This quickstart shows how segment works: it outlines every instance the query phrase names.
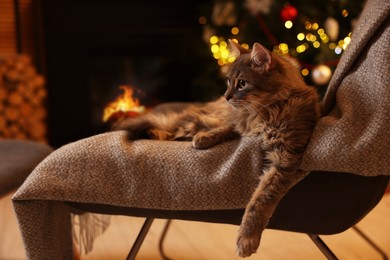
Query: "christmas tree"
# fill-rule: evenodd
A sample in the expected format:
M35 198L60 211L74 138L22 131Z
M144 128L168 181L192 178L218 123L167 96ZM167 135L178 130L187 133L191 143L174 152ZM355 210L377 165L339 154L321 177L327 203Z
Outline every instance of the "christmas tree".
M341 55L351 40L351 32L364 4L363 0L324 0L320 1L302 0L279 1L275 0L218 0L209 5L203 5L202 14L199 20L203 27L203 38L210 46L210 53L223 70L226 64L231 63L235 58L230 56L227 44L227 39L234 39L244 47L250 48L254 42L259 42L273 52L290 57L301 71L307 83L317 87L320 93L325 91L325 87L329 82Z

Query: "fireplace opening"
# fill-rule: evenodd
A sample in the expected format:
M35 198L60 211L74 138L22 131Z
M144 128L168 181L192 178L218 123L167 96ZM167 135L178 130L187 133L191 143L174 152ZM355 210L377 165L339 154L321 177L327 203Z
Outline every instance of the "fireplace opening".
M210 55L209 46L202 40L202 27L199 23L199 7L204 2L205 6L210 1L163 1L153 0L135 1L115 0L111 1L41 0L40 5L44 35L44 42L46 53L46 61L48 100L48 138L51 145L57 147L72 141L100 133L107 130L102 120L104 107L122 93L120 86L129 85L135 88L135 94L145 106L151 107L162 102L179 101L207 101L223 93L225 87L223 79L219 76L218 66Z

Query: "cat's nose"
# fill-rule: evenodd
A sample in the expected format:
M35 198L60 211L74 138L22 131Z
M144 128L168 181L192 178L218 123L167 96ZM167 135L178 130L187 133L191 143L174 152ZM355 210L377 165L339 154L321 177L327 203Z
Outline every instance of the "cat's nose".
M232 98L232 93L231 92L227 92L224 94L224 98L228 101Z

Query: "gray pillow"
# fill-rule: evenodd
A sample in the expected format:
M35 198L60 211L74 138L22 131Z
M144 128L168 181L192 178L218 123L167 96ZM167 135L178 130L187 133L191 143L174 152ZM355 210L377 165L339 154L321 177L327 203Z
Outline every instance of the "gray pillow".
M21 185L34 168L48 155L54 150L48 145L32 141L18 140L12 140L8 139L6 140L0 140L0 197L17 188Z

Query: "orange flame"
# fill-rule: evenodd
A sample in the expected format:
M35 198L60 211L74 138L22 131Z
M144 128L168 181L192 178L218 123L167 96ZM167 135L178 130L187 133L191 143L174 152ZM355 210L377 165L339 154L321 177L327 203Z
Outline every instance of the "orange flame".
M133 98L133 90L130 86L124 85L119 87L125 92L123 94L118 97L112 102L107 105L104 110L103 115L103 122L107 122L111 117L118 113L120 114L124 114L128 113L134 115L142 113L145 109L144 106L141 106L139 100L135 98Z

